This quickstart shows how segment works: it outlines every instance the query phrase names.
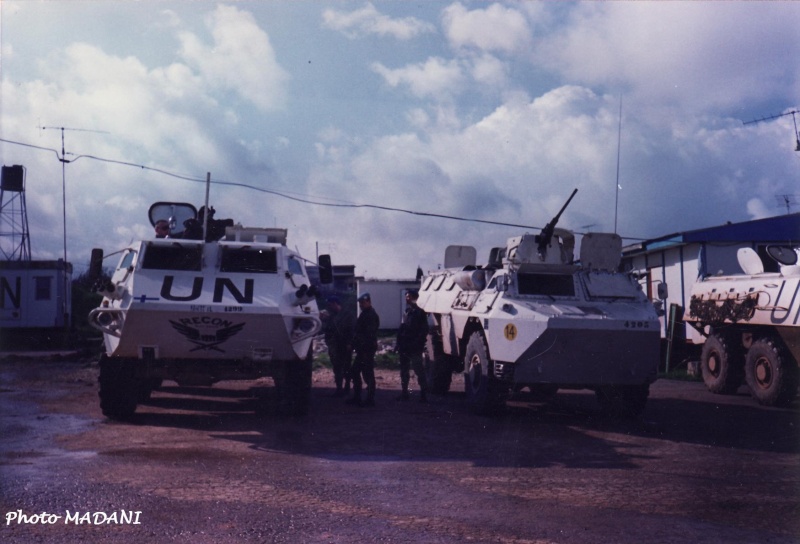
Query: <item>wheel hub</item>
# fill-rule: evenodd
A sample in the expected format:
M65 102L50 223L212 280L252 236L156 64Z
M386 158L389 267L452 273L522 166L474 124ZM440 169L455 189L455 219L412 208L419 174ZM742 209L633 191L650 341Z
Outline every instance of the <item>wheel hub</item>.
M767 388L770 384L772 380L772 369L769 361L766 358L762 357L756 361L755 368L755 377L758 385L761 387Z
M482 374L481 361L479 357L473 356L470 362L468 371L471 382L473 386L473 390L477 389L478 384L479 385L482 378Z
M708 368L711 374L718 377L720 367L718 355L719 354L713 353L708 357Z

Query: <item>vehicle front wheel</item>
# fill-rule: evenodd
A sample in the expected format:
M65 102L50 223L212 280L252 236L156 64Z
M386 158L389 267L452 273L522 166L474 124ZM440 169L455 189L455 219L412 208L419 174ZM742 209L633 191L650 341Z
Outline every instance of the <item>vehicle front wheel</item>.
M702 349L700 362L703 380L709 391L719 394L734 394L742 383L744 367L743 348L737 348L737 342L732 335L713 334L707 338Z
M797 364L778 339L766 337L755 341L747 352L745 365L746 375L746 380L752 395L760 404L768 406L788 406L793 401L797 394L798 380L798 371Z
M163 382L162 378L149 378L141 381L140 380L140 384L137 397L139 403L145 403L150 400L153 391L161 387Z
M495 415L501 413L505 408L505 404L508 388L505 384L494 376L490 366L492 363L488 356L488 352L483 335L479 332L475 332L470 336L465 353L465 363L464 378L467 403L471 412L481 415Z
M103 414L110 419L123 420L130 418L136 410L141 389L141 381L135 377L135 361L126 359L114 359L103 354L99 362L100 369L99 378L99 388L100 406Z
M286 361L279 376L274 377L277 393L279 414L290 416L303 416L308 414L310 407L312 383L312 368L313 356L310 351L308 356L300 361Z

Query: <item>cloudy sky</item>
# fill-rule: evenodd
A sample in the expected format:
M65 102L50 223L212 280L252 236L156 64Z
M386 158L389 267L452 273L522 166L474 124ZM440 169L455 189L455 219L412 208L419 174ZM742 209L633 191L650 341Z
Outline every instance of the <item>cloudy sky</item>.
M448 244L474 244L482 257L509 237L542 228L576 187L579 191L558 225L577 230L615 231L630 240L786 213L780 195L800 196L800 161L792 115L750 125L746 122L800 108L800 2L540 2L156 1L1 0L1 46L0 138L29 145L0 142L2 164L26 166L27 204L33 259L54 259L63 256L61 130L65 126L66 223L68 259L85 272L92 246L113 252L136 238L153 236L146 214L150 202L169 199L203 205L205 177L240 185L212 184L210 198L219 218L232 218L247 226L288 227L290 244L312 260L316 251L331 253L335 264L355 264L357 273L375 278L412 278L417 266L436 269ZM322 204L370 205L525 226L513 227L430 217L368 207L331 207Z

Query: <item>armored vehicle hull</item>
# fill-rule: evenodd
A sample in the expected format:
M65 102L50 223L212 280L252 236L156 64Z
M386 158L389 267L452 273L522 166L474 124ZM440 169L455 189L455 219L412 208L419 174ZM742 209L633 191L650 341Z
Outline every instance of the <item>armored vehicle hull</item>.
M307 412L311 385L311 350L313 338L322 326L314 297L316 290L310 283L303 260L285 246L286 230L227 227L224 239L213 241L167 238L136 242L124 250L110 280L102 282L99 289L104 297L100 306L90 313L89 322L103 333L105 352L100 362L100 400L104 414L113 418L127 418L163 379L175 380L179 385L210 385L220 380L251 379L268 376L275 380L281 411L299 414Z
M798 366L800 359L800 268L797 264L798 249L787 246L772 246L767 253L779 263L779 272L765 272L762 260L755 251L748 248L739 250L739 262L745 274L701 278L693 285L689 312L683 318L706 337L701 354L700 367L706 387L714 393L727 394L735 393L743 382L747 383L752 395L759 403L770 406L787 406L795 399L800 381Z
M659 320L655 310L632 276L617 271L622 243L617 235L589 234L583 238L580 266L572 261L573 234L557 228L542 249L541 238L527 235L509 239L505 248L495 248L487 266L474 266L474 248L452 245L446 254L468 256L467 260L451 259L457 266L434 272L422 280L418 304L432 316L427 361L432 388L442 393L449 388L451 372L463 371L468 404L475 413L492 413L503 409L508 391L528 388L536 394L549 395L560 389L588 388L595 391L604 409L616 415L638 415L645 406L650 384L656 379L660 348Z

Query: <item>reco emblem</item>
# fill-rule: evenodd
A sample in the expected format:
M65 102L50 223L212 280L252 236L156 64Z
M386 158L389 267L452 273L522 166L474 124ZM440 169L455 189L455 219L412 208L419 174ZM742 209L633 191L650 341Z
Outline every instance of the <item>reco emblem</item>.
M243 329L245 323L232 324L231 322L223 319L205 317L186 318L176 321L170 320L172 327L197 347L190 350L191 352L199 350L208 351L212 350L225 353L219 346L237 334Z

